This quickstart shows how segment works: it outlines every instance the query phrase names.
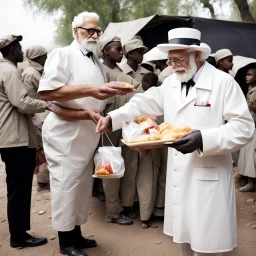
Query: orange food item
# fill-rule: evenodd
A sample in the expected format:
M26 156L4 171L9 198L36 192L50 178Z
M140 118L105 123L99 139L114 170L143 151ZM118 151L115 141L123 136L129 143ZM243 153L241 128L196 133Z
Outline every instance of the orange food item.
M112 168L111 164L107 162L108 163L104 163L96 168L95 173L97 175L109 175L114 173Z
M110 174L106 169L102 168L95 171L96 176L97 175L110 175Z
M124 83L124 87L130 89L134 89L136 88L132 85L128 83Z

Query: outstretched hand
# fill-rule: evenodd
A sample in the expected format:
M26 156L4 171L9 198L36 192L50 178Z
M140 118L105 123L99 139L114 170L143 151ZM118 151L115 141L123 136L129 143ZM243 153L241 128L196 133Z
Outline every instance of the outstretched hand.
M168 146L174 148L184 154L191 153L198 149L202 149L200 150L203 151L203 145L201 131L199 130L195 130L186 134L180 139L176 140L174 143L170 144L168 144Z
M111 116L107 115L106 117L101 117L98 122L96 128L96 133L98 133L102 134L106 132L112 132L112 121Z
M125 87L123 82L114 81L112 82L107 83L100 85L98 85L94 86L92 92L91 91L91 96L97 99L102 100L109 98L115 95L124 95L128 93L135 93L136 91L135 89L127 88Z

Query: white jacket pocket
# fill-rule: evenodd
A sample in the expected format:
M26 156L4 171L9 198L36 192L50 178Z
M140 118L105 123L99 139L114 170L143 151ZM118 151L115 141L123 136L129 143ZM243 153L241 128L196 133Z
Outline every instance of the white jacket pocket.
M217 168L194 168L192 171L192 175L193 179L197 180L210 181L217 181L218 179L218 173Z

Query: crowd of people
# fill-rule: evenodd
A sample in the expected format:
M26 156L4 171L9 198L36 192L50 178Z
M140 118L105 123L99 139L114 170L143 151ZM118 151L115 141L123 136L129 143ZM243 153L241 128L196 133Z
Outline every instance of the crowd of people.
M80 226L87 221L92 192L106 204L105 222L131 226L133 219L140 218L142 229L155 228L154 217L164 218L164 233L173 237L173 241L179 243L181 256L221 256L223 252L230 251L236 247L236 214L231 153L240 155L237 162L238 171L241 176L241 192L254 191L256 174L255 161L256 80L256 64L249 64L245 79L248 85L248 94L245 98L238 84L229 73L233 65L233 55L229 49L221 49L214 54L216 69L205 60L211 55L211 48L201 41L201 32L191 28L180 28L169 30L169 42L161 44L148 51L140 36L136 36L123 45L118 35L112 37L104 36L97 13L82 12L75 17L72 23L73 42L68 47L54 49L49 55L44 47L37 45L29 47L25 53L29 65L21 74L16 65L24 60L21 46L22 36L10 35L0 38L0 51L3 57L0 61L0 154L6 167L8 199L7 208L11 247L38 246L47 243L47 239L34 237L29 234L31 197L33 174L37 174L38 191L50 189L53 228L58 232L60 252L65 255L86 256L84 249L97 246L97 241L83 237ZM196 129L174 143L167 146L146 151L130 148L122 143L122 122L129 122L139 115L149 115L159 123L168 122L172 125L186 124ZM98 147L102 145L121 147L125 168L124 177L117 179L92 180L94 168L93 158ZM124 88L124 82L131 84L136 89Z

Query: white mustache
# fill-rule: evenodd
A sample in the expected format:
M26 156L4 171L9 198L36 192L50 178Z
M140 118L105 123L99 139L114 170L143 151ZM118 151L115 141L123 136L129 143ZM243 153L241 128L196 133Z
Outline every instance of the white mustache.
M178 67L174 69L175 73L177 71L186 71L187 73L187 69L182 67Z
M97 39L90 38L85 40L88 42L96 42L97 44L98 40L99 39Z

